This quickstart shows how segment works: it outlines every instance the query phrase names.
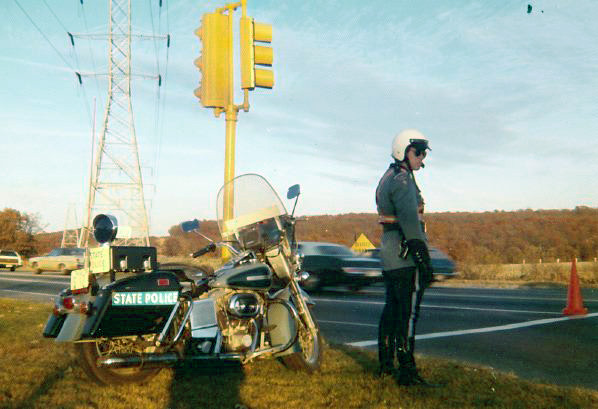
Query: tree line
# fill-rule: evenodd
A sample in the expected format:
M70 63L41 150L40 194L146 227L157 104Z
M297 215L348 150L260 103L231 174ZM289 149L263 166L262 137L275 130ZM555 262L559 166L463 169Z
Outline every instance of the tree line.
M530 210L479 212L454 212L430 213L425 215L428 236L431 244L445 252L456 261L466 263L507 263L568 261L573 257L583 260L594 260L598 255L598 209L579 206L572 210ZM297 238L301 241L317 241L339 243L350 247L363 232L375 247L379 247L382 229L377 220L377 215L372 213L350 213L337 215L324 215L301 217L297 223ZM169 255L185 254L206 243L200 237L182 233L177 226L173 226L162 250ZM211 237L218 238L216 222L208 221L202 227L202 232Z
M598 208L579 206L572 210L529 210L481 212L447 212L426 214L425 218L429 240L432 245L444 251L456 261L466 263L520 263L552 262L558 260L568 261L573 257L586 261L598 258ZM380 245L381 228L377 221L377 215L372 213L348 213L350 214L308 216L300 217L297 223L297 238L301 241L314 241L331 242L351 246L360 234L365 234L375 247ZM0 249L14 249L29 257L38 254L43 254L60 244L62 232L35 234L38 224L35 217L12 209L6 209L0 213ZM208 242L198 234L182 232L179 226L171 226L167 237L152 237L151 241L161 254L171 256L188 255ZM201 233L216 240L220 238L216 221L202 221Z

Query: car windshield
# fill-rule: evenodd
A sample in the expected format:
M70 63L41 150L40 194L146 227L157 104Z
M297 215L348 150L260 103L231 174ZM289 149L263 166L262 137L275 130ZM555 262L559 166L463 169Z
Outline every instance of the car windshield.
M5 256L11 256L15 257L17 256L16 252L12 251L1 250L0 253L0 255Z
M51 251L48 255L49 256L83 256L84 254L84 249L78 248L56 248Z

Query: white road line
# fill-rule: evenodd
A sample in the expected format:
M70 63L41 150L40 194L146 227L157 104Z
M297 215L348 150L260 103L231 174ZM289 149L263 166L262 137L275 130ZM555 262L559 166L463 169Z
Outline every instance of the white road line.
M520 296L498 295L488 295L466 294L459 294L437 293L426 292L423 298L432 296L437 297L446 297L479 298L496 298L514 300L526 300L549 301L566 301L566 294L562 297L530 297ZM598 302L598 299L584 299L584 301L591 302Z
M421 307L425 308L452 309L463 310L488 311L493 312L525 313L538 314L559 315L562 315L562 312L539 311L531 310L525 310L503 309L488 308L466 307L453 306L439 305L434 305L425 303L421 303Z
M556 315L561 315L561 312L545 311L524 310L506 309L485 308L473 307L462 307L456 306L438 305L432 304L422 303L421 308L455 309L460 310L468 310L481 311L498 312L521 313L545 314ZM354 303L368 304L373 305L384 305L386 302L370 301L360 301L340 300L317 298L313 297L315 301L329 302Z
M442 292L434 292L427 290L425 293L424 298L433 297L476 298L495 298L515 300L526 300L549 301L559 301L566 300L566 294L562 297L528 297L522 296L502 295L490 294L486 295L480 294L470 294L466 293L454 294ZM362 290L361 293L378 294L384 294L385 290L382 289L378 291L374 290ZM584 298L584 302L598 302L598 299L590 298Z
M314 300L324 302L329 302L350 303L359 303L366 304L379 305L383 305L386 303L382 301L370 301L350 300L332 299L316 297L312 297Z
M343 325L360 326L374 327L378 327L378 324L370 324L364 323L348 322L338 321L326 320L322 320L318 319L317 322L320 323L339 324Z
M598 317L598 313L593 313L582 316L564 317L529 321L492 327L480 328L465 330L449 331L426 334L416 335L416 340L430 339L437 338L463 335L484 333L509 330L534 326L550 324L564 321L589 318ZM345 344L348 345L358 347L376 346L378 342L377 340L369 340L367 341L363 341L347 343Z
M2 289L0 289L0 292L11 292L23 294L31 294L35 295L46 296L50 298L54 298L55 296L55 295L44 293L31 292L14 290Z
M66 285L70 285L70 281L60 281L40 280L36 280L22 279L12 278L0 277L0 281L16 281L20 282L41 283L57 284Z

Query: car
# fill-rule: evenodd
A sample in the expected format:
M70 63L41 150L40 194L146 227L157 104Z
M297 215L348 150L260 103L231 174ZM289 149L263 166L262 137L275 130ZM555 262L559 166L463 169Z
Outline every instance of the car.
M11 271L15 271L18 267L22 266L22 259L18 252L11 250L0 250L0 268L7 268Z
M29 260L29 265L36 274L39 274L43 271L60 271L66 275L72 271L83 267L85 253L85 249L81 248L54 248L51 252L44 256L34 257Z
M302 269L301 286L307 291L317 291L326 286L345 286L355 292L361 288L382 280L382 272L379 260L357 255L345 246L333 243L321 242L298 242L298 249L302 258Z
M429 249L432 267L434 271L434 276L436 280L441 281L445 279L454 277L457 275L456 270L456 263L445 253L437 248L430 246ZM369 249L363 252L364 255L371 258L379 260L380 258L380 248L375 248L373 249Z

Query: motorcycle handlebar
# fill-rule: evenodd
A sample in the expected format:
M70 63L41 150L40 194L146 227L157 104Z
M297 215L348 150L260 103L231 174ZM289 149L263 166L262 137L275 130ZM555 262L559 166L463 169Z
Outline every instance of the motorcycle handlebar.
M191 254L191 257L196 258L201 256L209 252L211 252L215 250L216 249L216 245L213 243L211 243L203 248Z

